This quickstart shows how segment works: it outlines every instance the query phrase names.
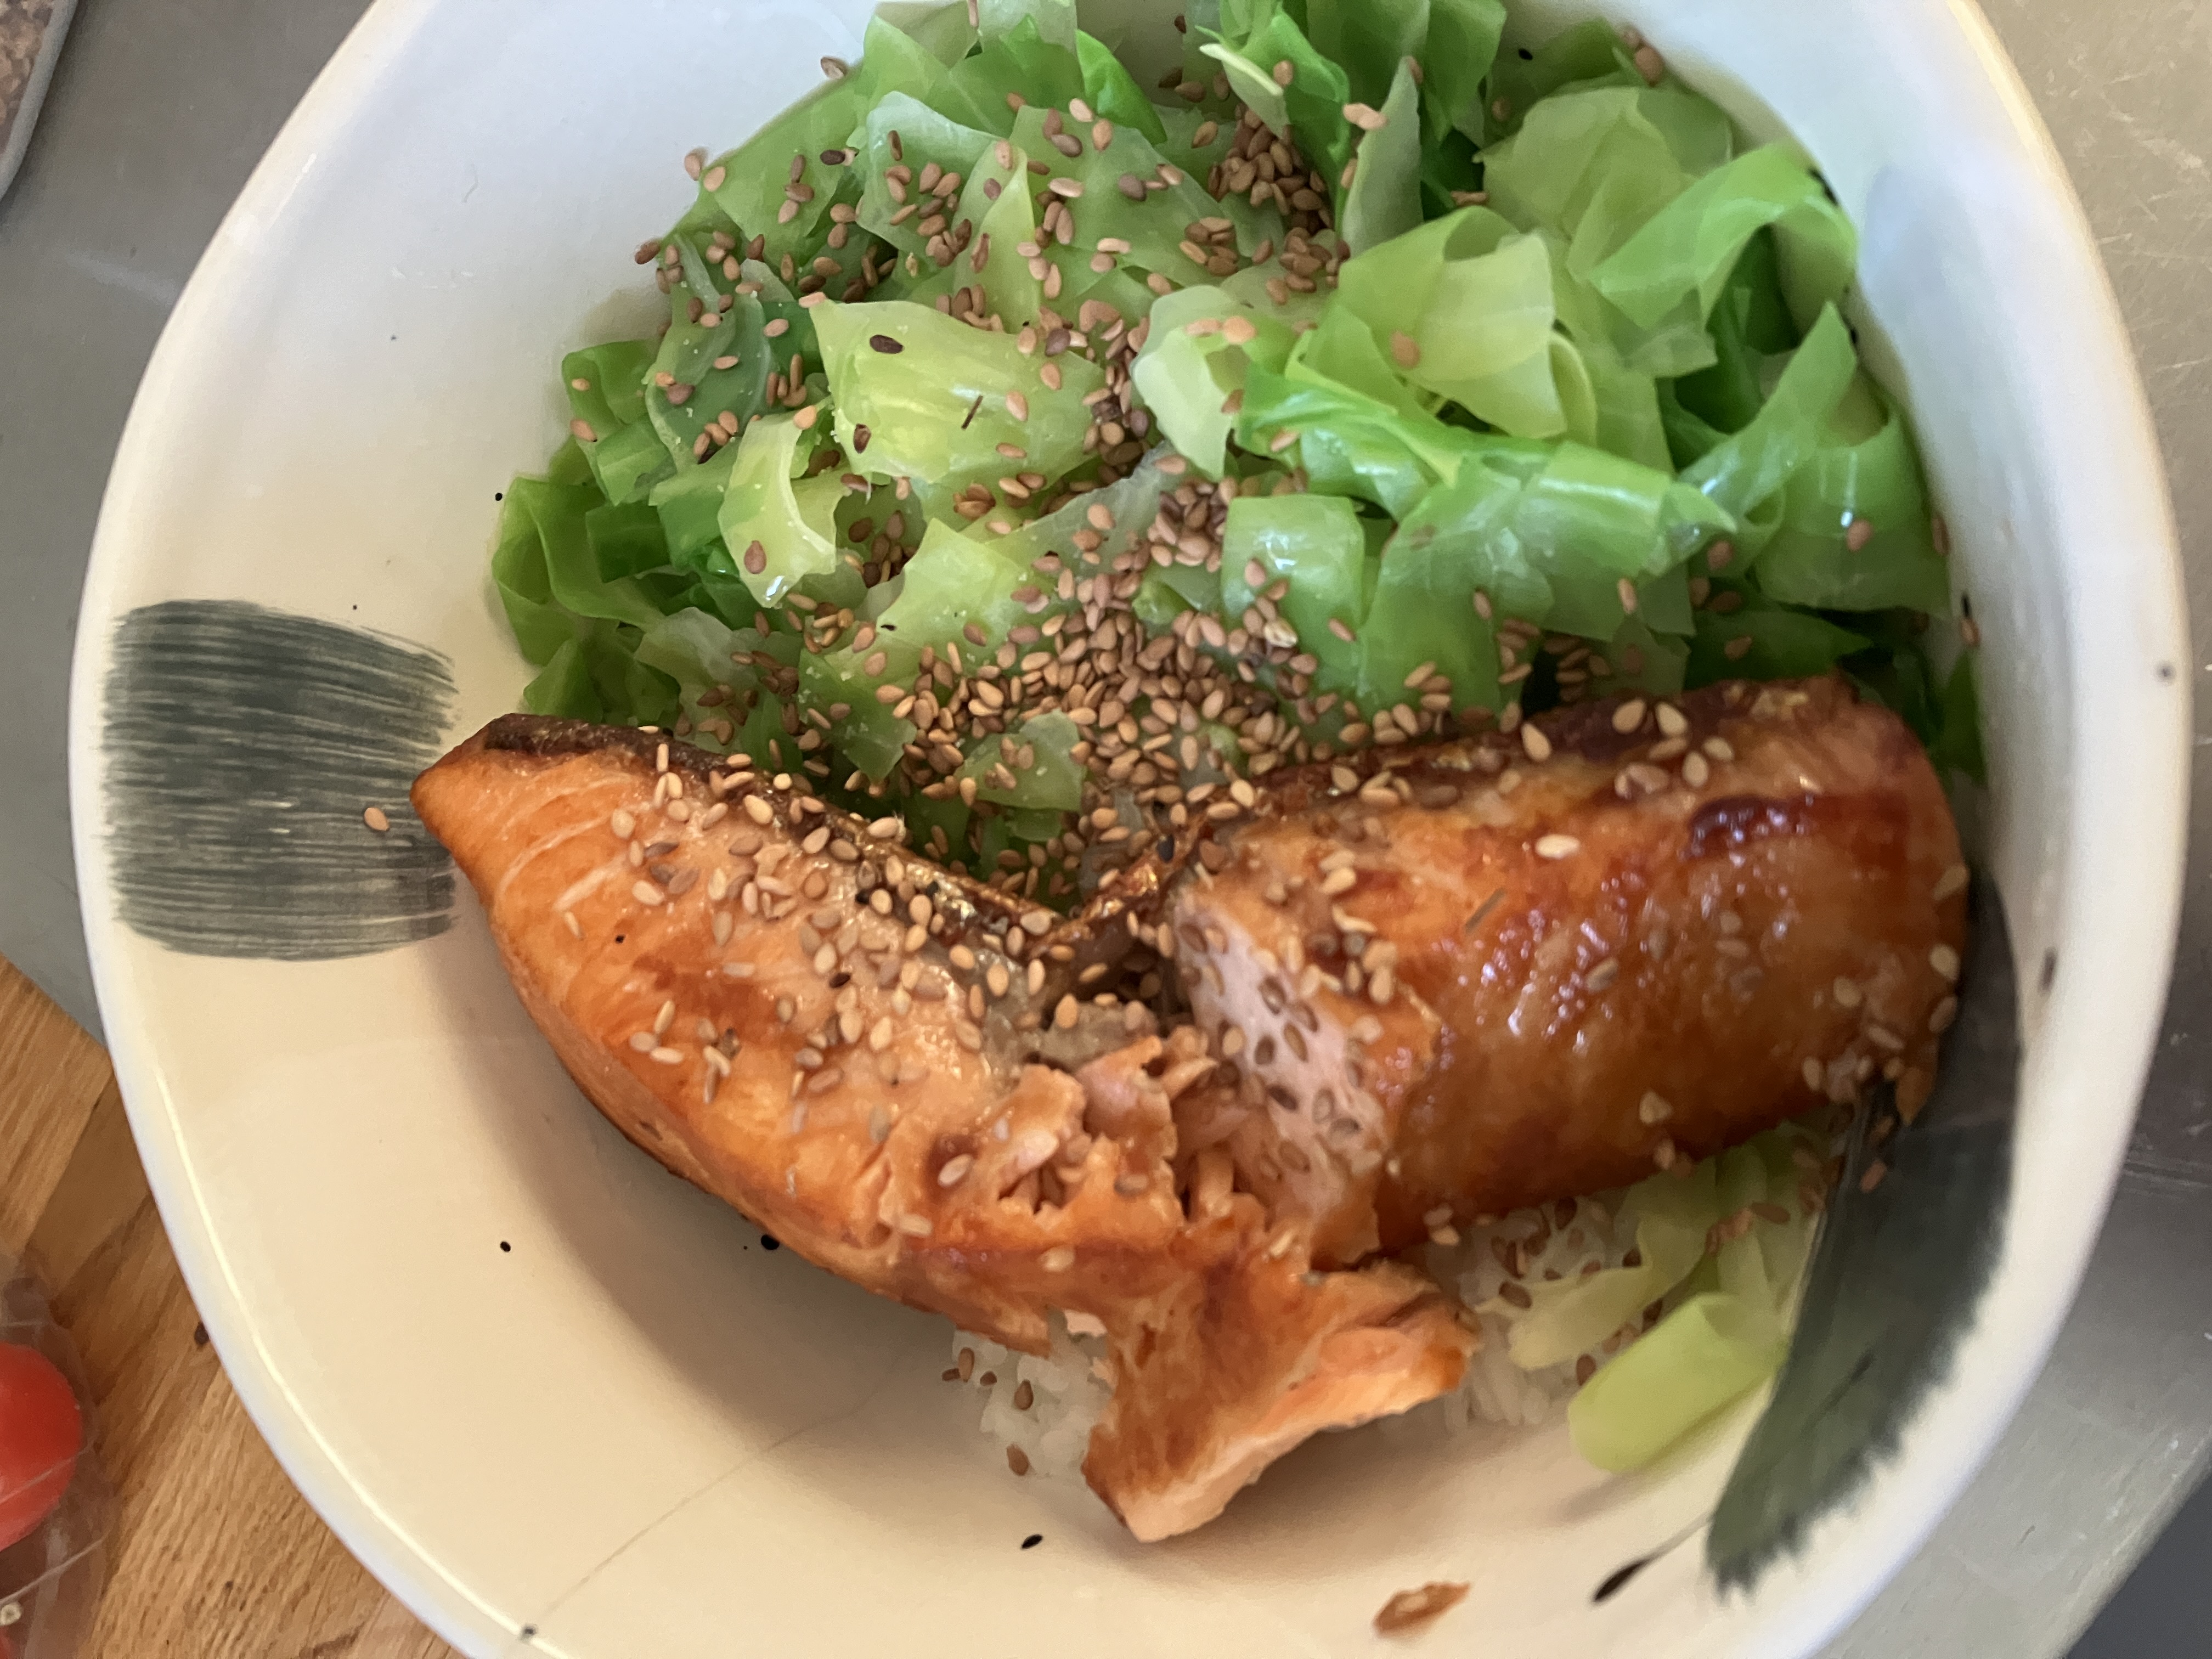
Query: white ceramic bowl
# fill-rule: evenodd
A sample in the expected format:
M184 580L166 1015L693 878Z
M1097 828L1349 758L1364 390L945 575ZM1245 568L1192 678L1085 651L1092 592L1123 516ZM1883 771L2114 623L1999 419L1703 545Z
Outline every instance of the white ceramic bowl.
M2010 1209L1994 1269L1938 1382L1911 1403L1895 1450L1741 1593L1717 1590L1697 1548L1675 1549L1601 1606L1593 1584L1709 1514L1745 1425L1645 1478L1610 1482L1577 1465L1557 1430L1432 1445L1383 1432L1334 1437L1285 1462L1217 1525L1168 1546L1134 1546L1085 1492L1009 1479L961 1391L938 1383L945 1328L820 1275L629 1149L580 1098L520 1013L465 896L452 927L406 948L319 961L192 954L142 879L176 825L147 802L205 783L205 703L141 707L153 605L231 599L398 636L451 661L451 705L421 662L337 663L337 678L397 672L454 737L514 703L524 672L490 601L483 562L497 490L561 434L555 353L638 309L629 248L684 206L684 150L732 143L814 79L823 54L857 55L866 0L380 0L307 97L229 215L170 322L131 416L100 522L80 625L71 738L79 873L102 1006L142 1151L194 1296L249 1408L294 1477L353 1549L438 1630L470 1654L959 1653L1042 1646L1066 1655L1360 1653L1384 1595L1429 1578L1472 1579L1475 1599L1428 1638L1439 1652L1796 1656L1838 1627L1912 1548L1966 1482L2029 1383L2063 1314L2104 1212L2162 1001L2180 867L2187 714L2177 563L2148 420L2091 240L2027 100L1967 0L1640 0L1625 9L1686 76L1757 129L1794 131L1863 229L1860 318L1875 361L1911 403L1980 627L1992 776L1987 836L2027 988ZM216 796L263 823L262 855L358 825L314 792L346 732L304 738L289 779ZM391 938L435 929L439 878L427 865L390 874ZM252 926L294 921L288 955L313 957L321 922L288 899ZM1519 21L1534 36L1571 14L1547 3ZM234 869L198 890L246 902Z

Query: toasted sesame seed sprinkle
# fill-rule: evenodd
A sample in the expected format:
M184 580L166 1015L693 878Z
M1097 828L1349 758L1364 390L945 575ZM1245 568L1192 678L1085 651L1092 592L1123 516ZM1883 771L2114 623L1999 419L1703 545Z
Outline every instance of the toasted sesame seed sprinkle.
M388 832L391 827L389 818L383 810L374 805L364 808L362 816L364 823L372 831L380 834Z
M1566 859L1579 851L1581 843L1576 836L1553 832L1540 837L1534 845L1534 853L1541 859L1555 861Z

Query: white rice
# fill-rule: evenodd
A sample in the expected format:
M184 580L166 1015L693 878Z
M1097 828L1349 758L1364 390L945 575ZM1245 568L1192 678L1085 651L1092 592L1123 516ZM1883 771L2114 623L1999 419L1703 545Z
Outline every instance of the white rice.
M1051 1352L1042 1358L1009 1349L988 1339L956 1331L952 1344L952 1369L969 1370L968 1383L982 1395L979 1428L1001 1449L1018 1447L1027 1455L1031 1477L1081 1481L1080 1469L1091 1431L1111 1395L1104 1376L1103 1343L1099 1338L1072 1335L1057 1313L1053 1316ZM1014 1404L1024 1382L1030 1386L1031 1398L1026 1410Z
M1547 1368L1524 1370L1509 1358L1511 1318L1493 1307L1499 1291L1515 1275L1530 1282L1572 1278L1590 1269L1620 1267L1635 1243L1632 1228L1615 1225L1621 1192L1515 1212L1465 1231L1456 1246L1430 1246L1426 1265L1439 1285L1456 1293L1466 1308L1475 1310L1482 1340L1459 1389L1443 1401L1444 1421L1455 1430L1475 1422L1530 1427L1553 1419L1578 1389L1577 1370L1592 1371L1626 1342L1626 1334L1615 1334L1605 1345Z

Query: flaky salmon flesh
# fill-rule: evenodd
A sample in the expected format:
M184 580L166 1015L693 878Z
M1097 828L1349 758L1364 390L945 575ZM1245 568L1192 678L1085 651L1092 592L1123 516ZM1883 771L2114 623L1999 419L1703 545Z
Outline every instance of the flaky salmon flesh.
M645 732L515 715L496 720L422 775L413 805L473 884L522 1002L585 1093L633 1141L825 1268L1013 1346L1043 1352L1054 1310L1104 1327L1114 1395L1091 1438L1085 1475L1139 1539L1159 1539L1204 1524L1273 1459L1315 1432L1402 1411L1457 1387L1475 1341L1473 1319L1401 1254L1456 1221L1617 1185L1712 1152L1886 1073L1909 1109L1925 1095L1958 965L1966 884L1951 817L1927 758L1897 719L1826 681L1716 687L1669 702L1617 701L1538 719L1517 731L1281 773L1105 873L1080 913L1063 919L908 852L897 818L856 819L778 777Z

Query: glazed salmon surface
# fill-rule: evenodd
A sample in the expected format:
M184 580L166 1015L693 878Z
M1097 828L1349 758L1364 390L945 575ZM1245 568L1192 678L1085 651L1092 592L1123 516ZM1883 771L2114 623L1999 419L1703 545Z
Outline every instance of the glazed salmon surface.
M1717 1150L1887 1071L1911 1104L1926 1093L1963 926L1963 878L1952 821L1927 760L1898 720L1822 680L1565 711L1516 732L1277 774L1238 815L1201 817L1105 877L1079 914L1061 919L906 852L899 821L851 819L794 783L637 730L509 715L465 742L417 781L414 805L474 884L521 1000L584 1091L631 1140L833 1273L1013 1346L1043 1352L1054 1309L1104 1325L1115 1393L1092 1438L1085 1476L1140 1539L1202 1525L1274 1458L1314 1432L1401 1411L1456 1387L1474 1341L1471 1318L1393 1251L1468 1217L1619 1184ZM1170 964L1164 996L1135 1000L1139 972Z
M1671 702L1617 702L1544 720L1523 732L1431 748L1326 781L1310 772L1275 788L1270 812L1219 837L1231 857L1172 895L1173 943L1200 1024L1243 1069L1237 1106L1186 1121L1186 1139L1228 1144L1243 1184L1315 1226L1317 1260L1347 1261L1482 1216L1625 1185L1677 1162L1703 1158L1824 1100L1847 1101L1877 1072L1893 1079L1909 1115L1931 1086L1939 1034L1952 1018L1966 901L1956 830L1932 766L1901 721L1823 679L1798 684L1718 686Z

